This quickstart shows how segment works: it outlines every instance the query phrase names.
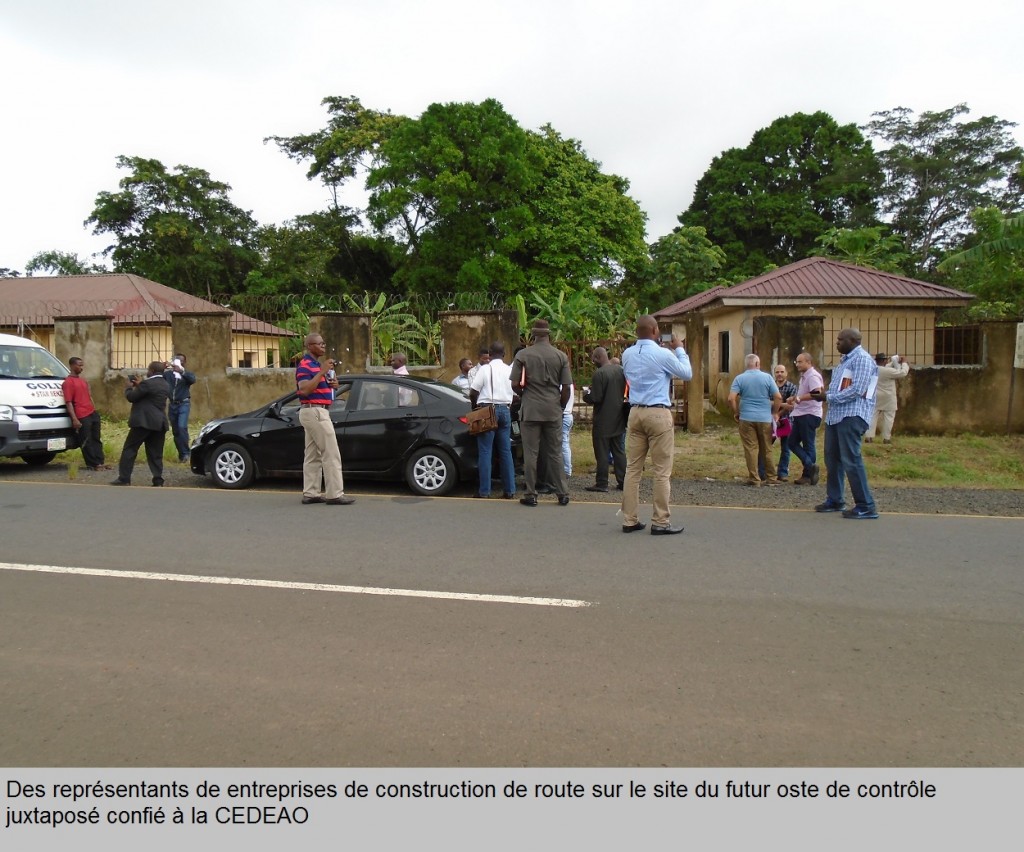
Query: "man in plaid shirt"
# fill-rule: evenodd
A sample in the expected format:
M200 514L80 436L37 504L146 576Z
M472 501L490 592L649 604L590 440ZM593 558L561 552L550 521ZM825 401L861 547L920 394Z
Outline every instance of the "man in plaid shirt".
M861 438L868 428L873 414L878 370L873 358L861 346L862 335L857 328L847 328L838 333L836 347L842 357L833 372L827 392L811 391L813 398L828 402L824 451L827 470L827 500L814 508L819 512L841 512L845 519L876 519L880 516L868 486L866 471L861 453ZM844 509L844 475L848 479L855 504L852 509Z

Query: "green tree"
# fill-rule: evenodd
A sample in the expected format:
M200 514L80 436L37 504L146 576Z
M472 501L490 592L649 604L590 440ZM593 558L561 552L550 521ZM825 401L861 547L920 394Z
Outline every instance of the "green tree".
M644 261L644 215L626 193L629 184L622 178L603 174L575 140L564 139L548 126L539 133L523 130L498 102L433 104L416 120L365 109L355 97L326 99L330 115L326 129L297 137L271 137L291 158L310 163L308 174L321 179L335 190L357 175L363 175L370 194L366 216L376 235L393 239L402 252L395 270L393 289L410 294L502 292L509 295L539 289L554 295L565 282L575 289L613 281Z
M533 220L524 233L522 244L512 257L513 262L525 271L529 288L555 294L565 285L572 289L586 290L597 284L615 286L627 275L641 270L646 263L645 216L636 201L628 195L629 181L619 176L602 173L600 164L589 157L579 141L563 137L547 124L537 133L529 133L530 142L541 164L541 177L526 200Z
M678 217L682 225L704 227L709 240L723 249L729 261L723 271L725 278L749 277L759 274L767 268L803 259L814 246L815 239L831 227L858 227L877 223L875 198L880 179L878 164L870 145L854 125L840 125L825 112L787 116L756 132L747 148L726 150L714 160L697 184L691 206Z
M83 259L74 253L51 250L37 253L29 261L26 265L26 272L31 275L40 272L49 273L55 275L75 275L108 272L106 268Z
M1024 181L1019 177L1024 154L1010 133L1015 124L989 115L972 121L965 120L970 111L965 103L939 112L923 112L915 119L911 109L901 107L873 114L873 120L862 128L885 145L878 155L886 177L881 196L883 212L889 217L894 231L901 235L910 261L909 274L924 274L933 269L941 256L962 241L970 229L970 214L975 208L992 206L1007 214L1019 209L1024 195Z
M944 275L943 283L974 294L978 300L967 310L970 318L1009 318L1018 319L1024 316L1024 214L1004 218L998 209L990 207L977 209L970 217L975 230L966 240L966 248L945 258L936 268Z
M650 248L650 262L642 277L635 282L632 289L641 307L648 312L655 311L726 281L721 278L721 271L726 265L726 256L723 250L708 239L704 227L689 226L677 228L654 243Z
M811 251L809 255L828 257L861 266L902 274L907 257L900 237L889 232L880 226L851 229L843 228L831 228L815 240L819 247Z
M229 199L230 185L213 180L203 169L180 165L170 172L157 160L136 157L118 156L117 166L130 172L119 181L120 192L99 192L92 213L84 224L93 226L93 234L112 234L115 241L102 254L111 256L115 271L135 273L186 292L211 298L214 293L236 293L244 288L246 277L260 262L255 238L256 224L250 214L235 206Z
M0 278L11 278L20 277L21 273L18 271L11 268L5 267L0 267Z
M260 227L257 236L262 263L247 276L246 287L248 292L268 294L302 294L308 292L319 292L334 295L365 292L390 292L392 278L401 253L393 241L365 234L358 230L359 219L356 212L343 207L334 207L325 211L299 216L283 225Z

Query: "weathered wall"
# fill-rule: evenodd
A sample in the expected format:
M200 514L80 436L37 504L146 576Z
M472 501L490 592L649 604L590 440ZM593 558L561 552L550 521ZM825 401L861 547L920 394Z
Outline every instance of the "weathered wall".
M894 430L910 433L937 434L952 432L999 433L1024 433L1024 371L1013 367L1017 325L1012 322L992 322L983 324L984 346L984 364L979 367L912 367L908 377L897 382L898 411Z
M439 378L449 382L458 374L458 363L464 357L468 357L475 363L480 348L498 340L504 343L506 355L505 360L507 364L520 341L517 313L513 311L448 311L439 313L441 328L441 355L442 367Z
M54 318L54 355L66 366L71 357L81 357L83 361L83 378L90 382L102 380L107 368L109 352L111 347L111 319L105 315L92 316L66 317Z
M339 362L338 371L342 373L364 373L372 366L373 337L370 314L364 313L337 312L310 314L310 331L318 333L323 337L327 347L328 356Z
M984 356L981 366L919 366L912 363L910 374L897 383L898 410L895 430L913 434L938 434L964 432L989 433L1024 433L1024 370L1014 370L1013 363L1016 339L1016 324L1012 322L990 322L982 325ZM788 352L799 340L814 354L814 342L794 331L790 347L784 343L780 324L767 323L762 327L764 344L757 347L764 371L770 371L774 356L780 348ZM734 373L714 373L711 378L711 400L720 412L727 413L727 398ZM827 384L832 371L820 367ZM795 367L789 364L791 377L794 381Z

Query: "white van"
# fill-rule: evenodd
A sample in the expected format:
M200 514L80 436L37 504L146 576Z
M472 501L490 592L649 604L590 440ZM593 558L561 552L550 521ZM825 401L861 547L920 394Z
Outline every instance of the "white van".
M67 412L61 384L70 371L48 351L36 342L13 335L0 334L0 456L20 456L27 464L42 465L52 460L58 452L77 447L77 436Z

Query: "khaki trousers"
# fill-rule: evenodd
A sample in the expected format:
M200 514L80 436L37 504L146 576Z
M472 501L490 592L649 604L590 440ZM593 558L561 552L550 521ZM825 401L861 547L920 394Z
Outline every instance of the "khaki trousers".
M305 431L305 444L303 466L303 497L320 497L321 480L325 483L324 498L335 499L344 495L344 491L341 456L336 434L326 406L304 406L300 406L299 421Z
M650 456L653 479L653 509L651 523L657 526L668 526L670 520L669 501L674 445L674 424L672 411L661 408L642 408L634 406L630 410L626 436L627 444L627 463L621 508L623 526L630 526L638 524L639 488L646 458Z
M772 423L739 420L739 434L743 448L748 474L748 481L760 485L759 461L763 462L766 477L770 480L776 478L776 469L770 448Z

